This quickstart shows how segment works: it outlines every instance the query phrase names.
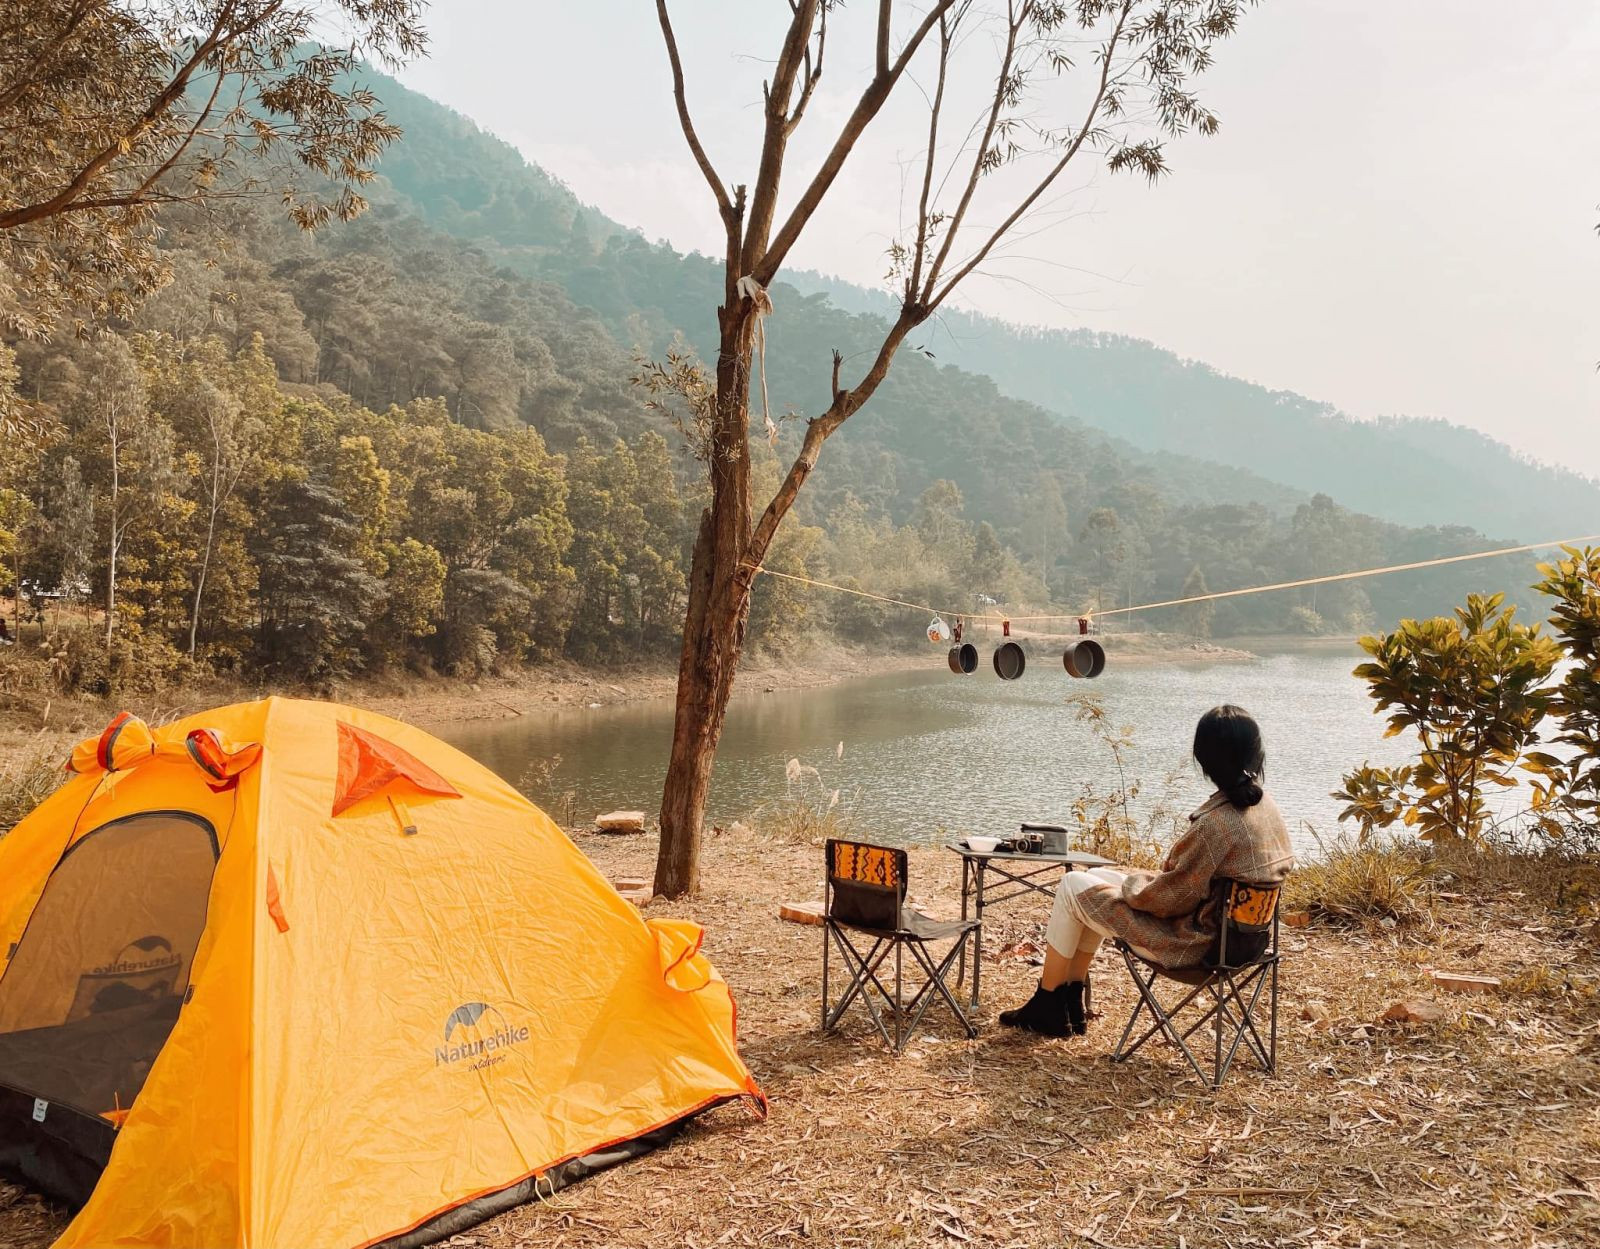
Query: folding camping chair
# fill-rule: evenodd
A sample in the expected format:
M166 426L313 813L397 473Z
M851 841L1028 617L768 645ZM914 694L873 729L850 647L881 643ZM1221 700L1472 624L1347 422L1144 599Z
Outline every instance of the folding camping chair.
M822 1031L835 1031L846 1009L858 998L867 1006L877 1031L897 1055L932 1003L942 997L971 1039L977 1031L947 986L946 979L978 925L978 920L938 922L906 905L907 857L905 850L829 838L825 848L826 871L823 952ZM849 982L837 1004L830 1004L830 947L836 947L848 970ZM904 953L908 949L926 979L908 1003L904 998ZM879 970L892 952L894 959L893 993L880 978ZM954 939L949 951L937 962L928 943ZM893 1036L884 1022L880 999L893 1019ZM872 942L864 954L861 949L862 937Z
M1216 944L1202 966L1169 970L1142 956L1123 940L1115 941L1140 996L1112 1058L1124 1062L1154 1036L1161 1033L1181 1051L1201 1081L1213 1089L1219 1089L1243 1042L1268 1074L1275 1072L1278 1000L1278 932L1277 909L1280 887L1219 878L1214 884L1210 902L1220 908L1220 928ZM1208 1022L1212 1022L1213 1042L1209 1075L1187 1040ZM1154 986L1162 977L1188 986L1188 992L1169 1009L1163 1005ZM1257 1007L1265 990L1268 1000L1268 1038L1264 1044L1257 1023ZM1198 998L1205 1010L1180 1032L1177 1016ZM1146 1011L1153 1021L1130 1046L1129 1039Z

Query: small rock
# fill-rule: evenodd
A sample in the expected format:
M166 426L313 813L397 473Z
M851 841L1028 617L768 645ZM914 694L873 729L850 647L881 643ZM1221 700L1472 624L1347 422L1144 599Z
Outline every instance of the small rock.
M643 831L645 816L643 811L635 811L617 810L597 816L595 822L596 826L600 831L610 833L638 833Z
M1302 1008L1300 1018L1311 1023L1319 1028L1326 1028L1331 1022L1331 1013L1324 1002L1314 999L1306 1002Z
M727 831L730 835L737 836L748 836L751 831L749 827L742 822L735 821L728 827Z
M1378 1025L1395 1024L1430 1024L1437 1023L1445 1017L1446 1011L1440 1004L1419 1000L1406 1000L1392 1003L1377 1020Z
M1311 919L1309 912L1303 911L1284 911L1281 917L1284 924L1289 927L1296 928L1303 928L1309 926Z
M1392 916L1383 916L1379 921L1380 926L1391 931L1398 926L1396 919Z

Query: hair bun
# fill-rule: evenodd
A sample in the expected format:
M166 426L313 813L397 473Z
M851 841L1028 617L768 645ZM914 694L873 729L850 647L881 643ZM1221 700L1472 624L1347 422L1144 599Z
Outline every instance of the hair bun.
M1256 776L1252 771L1246 770L1238 780L1224 790L1225 796L1236 809L1244 810L1259 804L1264 796L1264 792Z

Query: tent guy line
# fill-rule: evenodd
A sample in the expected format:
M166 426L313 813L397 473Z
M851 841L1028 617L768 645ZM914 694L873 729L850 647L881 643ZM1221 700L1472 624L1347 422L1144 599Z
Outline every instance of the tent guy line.
M1600 534L1561 539L1346 572L1095 611L1017 616L944 608L883 596L846 586L773 570L763 565L744 565L756 575L764 575L935 615L959 617L969 620L1020 623L1083 620L1344 581L1560 547L1571 547L1600 541Z

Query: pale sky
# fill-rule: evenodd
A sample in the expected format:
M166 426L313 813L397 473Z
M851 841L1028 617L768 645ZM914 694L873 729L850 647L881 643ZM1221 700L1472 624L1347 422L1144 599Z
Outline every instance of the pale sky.
M1490 0L1264 0L1202 80L1203 98L1223 119L1218 137L1185 139L1168 149L1174 172L1154 189L1125 175L1079 173L1043 228L967 291L966 305L1012 321L1132 334L1239 376L1334 403L1354 415L1406 414L1444 418L1483 429L1531 456L1600 476L1600 159L1600 7L1591 0L1547 0L1512 6ZM716 211L675 123L667 65L651 0L449 0L432 8L432 56L401 77L507 140L609 216L684 250L719 251ZM678 0L672 5L700 133L727 182L753 178L762 65L777 47L771 30L788 10L783 0ZM877 286L902 202L902 170L925 141L913 99L880 117L791 262ZM852 4L837 29L829 75L793 145L791 193L824 149L860 82L848 25L876 6ZM781 306L768 341L780 342Z

